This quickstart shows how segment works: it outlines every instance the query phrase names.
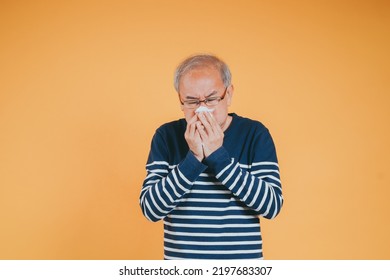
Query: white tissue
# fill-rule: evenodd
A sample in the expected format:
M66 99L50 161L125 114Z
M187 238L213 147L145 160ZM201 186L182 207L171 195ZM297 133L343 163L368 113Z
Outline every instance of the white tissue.
M210 113L214 111L214 109L211 109L204 106L202 106L198 107L195 111L195 113L204 112L210 112Z

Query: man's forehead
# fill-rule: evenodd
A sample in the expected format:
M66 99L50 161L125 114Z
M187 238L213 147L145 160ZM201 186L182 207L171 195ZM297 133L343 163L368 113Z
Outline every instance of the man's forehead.
M205 84L214 85L218 85L223 83L222 77L221 76L219 72L215 69L197 69L199 70L194 69L194 70L188 72L183 75L179 83L180 87L193 86L202 85L200 84L207 85Z

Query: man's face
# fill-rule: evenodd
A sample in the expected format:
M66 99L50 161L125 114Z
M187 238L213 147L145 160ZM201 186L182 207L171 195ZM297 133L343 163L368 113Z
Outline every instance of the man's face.
M219 71L213 67L203 67L194 69L188 72L180 78L179 89L179 96L182 101L204 100L205 99L215 97L220 97L225 93L225 88ZM228 117L228 108L230 105L233 92L233 86L229 86L226 91L225 98L219 102L216 106L212 107L208 106L207 107L214 109L215 110L211 113L223 129ZM181 108L184 113L187 123L195 114L195 110L198 108L189 109L182 105ZM201 102L200 106L206 106L205 104Z

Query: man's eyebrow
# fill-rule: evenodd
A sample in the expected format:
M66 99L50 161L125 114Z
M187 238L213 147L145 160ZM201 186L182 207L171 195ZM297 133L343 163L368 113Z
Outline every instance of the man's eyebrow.
M209 94L204 97L208 98L218 93L217 92L215 89L214 91L213 91Z
M198 100L199 98L191 96L186 96L185 99L188 100L189 99L194 100Z
M185 99L187 100L191 99L189 100L199 100L199 98L197 97L190 96L186 96ZM213 91L209 94L205 96L206 99L218 93L217 92L215 89L214 91Z

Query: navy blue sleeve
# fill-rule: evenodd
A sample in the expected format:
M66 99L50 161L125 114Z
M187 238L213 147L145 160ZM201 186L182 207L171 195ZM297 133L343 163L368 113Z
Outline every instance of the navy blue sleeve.
M281 185L279 169L274 143L268 130L266 129L254 137L253 146L253 159L249 165L242 165L229 155L228 151L223 146L205 159L205 163L210 167L218 180L224 185L236 196L250 208L260 215L266 218L271 219L277 216L281 209L283 202L282 190ZM249 145L246 143L240 143L243 145Z
M140 206L145 217L152 221L157 221L164 218L169 212L173 210L178 203L179 199L190 190L194 182L198 177L207 167L196 159L194 155L189 151L183 160L178 165L170 165L169 161L170 155L169 146L165 141L163 134L157 131L152 140L151 148L146 166L147 175L144 181L140 196Z

